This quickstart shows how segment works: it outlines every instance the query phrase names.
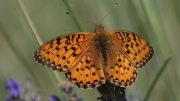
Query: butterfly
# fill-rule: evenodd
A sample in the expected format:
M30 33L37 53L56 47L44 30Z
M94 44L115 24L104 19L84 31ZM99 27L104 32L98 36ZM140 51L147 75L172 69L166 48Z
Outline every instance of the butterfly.
M150 46L148 42L134 33L129 31L119 30L112 30L108 32L105 29L101 24L97 24L94 32L77 32L69 34L62 35L52 39L41 46L34 52L33 57L39 64L45 65L51 68L60 72L64 72L67 79L80 88L94 88L103 84L107 81L122 87L130 86L133 82L134 83L137 77L137 69L141 68L151 59L153 54L153 50L152 46Z

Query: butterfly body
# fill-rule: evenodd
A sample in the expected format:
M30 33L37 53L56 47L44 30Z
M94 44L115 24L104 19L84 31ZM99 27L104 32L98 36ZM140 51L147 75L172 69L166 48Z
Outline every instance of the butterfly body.
M135 80L137 77L137 69L143 67L151 58L153 54L153 50L151 46L143 39L138 36L132 32L119 30L113 30L108 33L101 24L97 24L95 28L95 32L78 32L70 34L63 35L55 38L42 45L39 49L34 52L34 56L35 60L42 64L52 68L52 69L60 71L65 73L66 78L76 85L81 88L93 88L98 86L108 81L117 85L122 86L128 86L135 82Z
M107 62L109 61L109 57L113 55L111 53L110 51L111 47L110 36L103 26L101 24L97 24L95 28L95 34L96 32L94 39L94 47L97 47L95 48L96 50L96 54L98 54L98 57L97 57L101 64L100 64L106 77L104 78L108 79L109 75L108 76L109 72L108 73L110 66L108 68L108 64L111 65Z

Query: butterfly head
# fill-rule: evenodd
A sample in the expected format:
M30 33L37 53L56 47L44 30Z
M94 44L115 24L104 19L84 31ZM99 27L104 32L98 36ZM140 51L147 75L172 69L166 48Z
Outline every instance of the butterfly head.
M95 33L100 32L105 30L105 28L100 24L96 24L95 31Z
M103 26L101 24L97 24L95 28L95 32L97 36L98 39L104 40L108 40L108 36L109 37L107 32Z

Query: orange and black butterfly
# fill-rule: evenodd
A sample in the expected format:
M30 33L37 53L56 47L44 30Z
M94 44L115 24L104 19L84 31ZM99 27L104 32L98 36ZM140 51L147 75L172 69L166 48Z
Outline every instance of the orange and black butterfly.
M128 86L135 82L135 80L137 77L137 70L145 65L152 57L153 53L153 49L146 40L140 37L136 34L132 32L120 30L114 30L107 32L101 24L97 24L95 28L95 32L79 32L68 34L63 35L52 39L41 46L34 52L33 57L37 62L52 68L53 70L57 70L60 72L64 72L67 79L76 85L81 88L93 88L98 86L108 81L117 85L122 86Z

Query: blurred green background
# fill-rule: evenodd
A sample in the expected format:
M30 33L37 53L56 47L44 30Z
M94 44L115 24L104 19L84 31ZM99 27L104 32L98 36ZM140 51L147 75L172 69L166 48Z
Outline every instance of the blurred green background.
M108 31L116 29L132 31L136 33L148 41L153 47L155 52L150 62L142 69L138 70L138 78L132 86L127 88L126 93L126 97L132 97L137 90L140 91L140 95L134 97L132 101L136 100L138 96L145 97L150 86L164 62L167 58L171 57L171 60L155 85L155 87L147 101L180 101L180 72L180 52L179 54L180 46L180 0L69 0L69 3L65 0L0 0L0 100L3 101L8 92L4 90L4 85L7 79L10 78L20 80L22 87L25 87L25 78L31 78L33 87L32 90L33 91L39 88L43 90L41 96L42 101L48 101L49 94L56 94L61 97L63 97L58 87L58 81L53 72L53 71L36 63L32 57L33 52L40 46L23 12L24 8L32 21L37 32L43 42L45 42L57 36L65 34L67 30L68 33L82 31L94 31L95 24L76 19L76 21L70 16L65 13L66 11L70 11L80 18L86 19L98 24L102 19L113 7L116 1L119 2L118 6L114 9L112 13L106 17L102 24ZM84 97L84 101L96 101L96 98L100 96L96 89L90 89L86 90L76 88L80 96ZM65 80L63 73L57 73L62 80ZM23 10L19 4L20 1L24 6Z

